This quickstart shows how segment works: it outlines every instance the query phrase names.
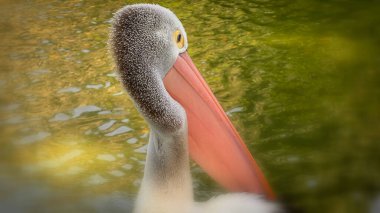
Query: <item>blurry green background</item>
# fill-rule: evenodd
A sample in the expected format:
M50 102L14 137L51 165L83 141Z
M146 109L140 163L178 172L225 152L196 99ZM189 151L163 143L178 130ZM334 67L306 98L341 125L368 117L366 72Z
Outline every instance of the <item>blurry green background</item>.
M380 212L380 3L376 1L334 0L299 0L211 1L196 1L158 2L174 11L183 23L189 38L189 53L249 147L281 201L297 212ZM83 1L79 0L61 1L18 1L2 0L0 7L0 212L113 212L130 211L143 174L148 128L114 75L114 65L107 51L108 30L113 12L132 1ZM222 190L193 163L192 166L197 200L206 199Z

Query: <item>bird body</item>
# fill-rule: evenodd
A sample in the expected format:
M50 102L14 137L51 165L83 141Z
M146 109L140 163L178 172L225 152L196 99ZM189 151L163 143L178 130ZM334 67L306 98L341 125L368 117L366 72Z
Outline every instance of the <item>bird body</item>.
M115 14L111 30L110 46L122 84L149 125L150 133L144 175L136 203L135 213L203 213L217 213L274 212L279 209L276 205L265 200L264 197L273 198L273 194L260 170L248 151L237 132L187 54L187 35L179 19L169 10L158 5L144 4L125 6ZM189 162L189 151L192 158L214 178L230 190L254 192L261 194L261 196L250 193L235 193L216 197L205 203L198 203L194 201Z

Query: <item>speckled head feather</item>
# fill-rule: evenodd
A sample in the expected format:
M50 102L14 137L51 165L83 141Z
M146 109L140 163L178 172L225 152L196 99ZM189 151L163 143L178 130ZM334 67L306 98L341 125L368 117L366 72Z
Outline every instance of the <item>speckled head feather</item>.
M142 70L147 65L162 72L160 74L162 78L174 63L179 53L187 50L187 42L186 33L181 23L175 15L169 10L158 5L146 4L137 4L135 5L125 6L114 15L111 33L111 43L112 51L115 57L119 70L123 70L132 71L130 66L142 66L135 70ZM183 49L178 49L172 35L176 30L180 30L185 38L185 45Z
M178 55L186 50L188 45L186 32L178 18L169 10L158 5L145 4L129 5L121 9L114 15L109 44L112 53L116 63L118 72L125 88L135 102L137 107L148 121L159 128L170 129L176 128L182 122L178 116L183 111L179 104L173 100L164 88L162 80L175 62ZM178 29L184 37L185 44L183 48L179 49L173 37L173 33Z

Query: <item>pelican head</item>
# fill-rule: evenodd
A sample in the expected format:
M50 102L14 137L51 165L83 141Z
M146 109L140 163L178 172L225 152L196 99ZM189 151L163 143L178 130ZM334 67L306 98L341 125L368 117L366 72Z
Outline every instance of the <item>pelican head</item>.
M156 72L163 79L166 74L175 62L179 54L186 51L188 45L186 32L182 24L173 12L158 5L146 4L138 4L125 7L119 10L114 16L111 40L112 50L115 56L120 73L123 78L128 80L127 73L133 73L140 70Z
M179 54L185 52L188 46L187 36L184 28L179 20L174 13L169 10L158 5L146 4L137 4L124 7L115 14L111 31L110 42L110 47L116 62L118 72L124 86L135 102L137 107L147 120L152 124L159 124L155 127L165 130L171 130L179 128L183 122L183 118L178 117L181 113L181 107L171 100L165 92L162 83L163 79L174 64Z

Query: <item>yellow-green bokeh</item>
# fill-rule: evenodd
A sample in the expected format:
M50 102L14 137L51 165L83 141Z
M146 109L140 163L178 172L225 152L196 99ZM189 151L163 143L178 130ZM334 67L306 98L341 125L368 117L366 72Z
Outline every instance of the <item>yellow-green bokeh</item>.
M262 0L250 1L201 1L156 2L174 11L183 22L189 38L189 53L244 139L281 200L297 212L367 212L380 194L380 144L380 5L375 1ZM0 138L0 207L34 212L47 211L119 211L130 209L143 174L148 127L135 109L114 75L114 66L107 50L108 29L113 12L125 5L136 1L4 1L0 2ZM197 167L192 165L196 199L202 200L222 190Z

